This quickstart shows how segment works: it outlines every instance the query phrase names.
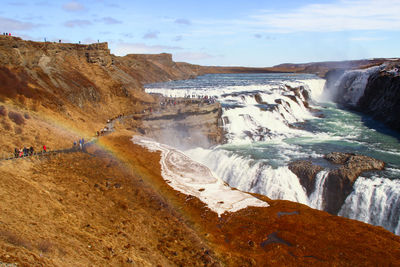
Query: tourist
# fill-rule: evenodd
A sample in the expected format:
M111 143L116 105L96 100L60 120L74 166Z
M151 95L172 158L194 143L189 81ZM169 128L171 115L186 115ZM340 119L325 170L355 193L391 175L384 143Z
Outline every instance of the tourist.
M46 153L47 151L46 145L43 145L43 152Z
M19 152L18 148L15 148L14 150L14 154L15 158L18 158Z
M32 145L29 149L29 152L31 156L34 154L34 149Z
M82 139L79 139L79 144L80 150L82 150L83 144L82 143Z

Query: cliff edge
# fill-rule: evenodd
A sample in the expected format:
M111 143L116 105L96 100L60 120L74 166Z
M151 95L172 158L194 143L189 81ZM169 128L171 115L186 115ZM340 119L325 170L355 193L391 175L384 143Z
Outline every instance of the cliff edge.
M148 114L148 110L157 107L159 99L144 93L141 83L185 77L201 73L201 68L183 63L173 63L169 55L149 56L140 55L121 58L111 55L106 43L87 45L32 42L13 37L0 36L0 134L2 159L0 165L0 265L6 264L26 266L38 265L49 266L264 266L304 266L317 265L344 266L367 265L400 265L400 238L382 228L336 216L290 201L276 201L254 194L257 199L268 203L270 207L250 207L219 216L195 197L183 194L171 188L161 175L160 154L131 143L132 136L144 130L157 135L157 125L163 132L174 116L181 125L190 126L191 121L184 121L189 115L197 119L197 109L183 103L169 114ZM4 160L14 149L32 145L38 152L45 143L50 151L31 156ZM204 106L202 118L210 124L217 124L218 105ZM89 142L83 150L67 149L54 153L50 150L72 147L73 141L84 137ZM106 124L114 129L96 137L96 132Z

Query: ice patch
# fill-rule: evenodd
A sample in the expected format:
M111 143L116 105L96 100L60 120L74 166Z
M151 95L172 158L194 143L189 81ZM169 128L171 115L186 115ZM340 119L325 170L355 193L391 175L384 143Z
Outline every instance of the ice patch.
M262 207L269 207L267 203L256 198L251 195L238 190L235 190L226 185L222 180L214 176L212 172L205 166L193 160L180 151L166 145L155 142L154 140L138 136L134 136L132 140L134 143L142 146L152 151L161 151L161 158L160 162L162 170L162 177L167 181L171 187L180 192L189 195L197 197L219 216L226 212L235 212L249 206Z

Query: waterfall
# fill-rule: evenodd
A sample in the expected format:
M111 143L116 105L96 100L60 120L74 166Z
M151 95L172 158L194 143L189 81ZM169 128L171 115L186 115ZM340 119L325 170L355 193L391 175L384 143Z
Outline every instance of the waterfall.
M354 190L347 198L338 215L361 221L375 225L380 225L398 235L400 234L400 180L390 180L377 177L369 178L359 177L353 186Z
M323 197L325 186L325 181L329 173L329 171L321 171L316 175L315 187L314 191L312 193L309 198L309 202L311 207L316 209L323 210L324 210L324 201Z
M324 88L322 99L324 100L336 102L353 106L356 106L359 100L363 95L370 75L381 70L384 66L378 66L360 70L351 70L345 71L339 79L335 82L331 88Z
M222 149L209 150L200 148L196 148L185 152L189 156L194 159L209 167L217 176L222 178L229 186L237 188L243 191L265 195L272 199L283 199L302 203L308 205L308 199L305 190L301 185L297 176L289 170L287 166L283 166L275 168L261 162L257 162L248 158L239 156Z

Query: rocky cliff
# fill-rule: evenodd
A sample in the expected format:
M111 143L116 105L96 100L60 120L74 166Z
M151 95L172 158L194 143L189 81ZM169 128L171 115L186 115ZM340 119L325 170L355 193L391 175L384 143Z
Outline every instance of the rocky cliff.
M251 207L219 216L198 199L173 190L161 176L160 153L152 152L132 143L132 135L147 132L157 134L167 128L170 123L203 131L196 120L200 117L210 124L216 125L219 105L179 104L161 113L155 112L160 100L144 93L141 84L145 82L189 77L202 72L202 68L182 63L173 63L169 55L113 57L105 44L87 45L31 42L12 37L0 36L0 139L2 156L18 147L33 145L35 149L44 144L51 148L63 148L72 146L72 141L82 137L94 140L85 150L6 160L0 161L0 265L31 266L206 266L296 266L325 265L335 266L384 265L399 265L400 238L381 228L314 210L303 205L287 201L274 201L259 195L254 196L269 203L269 208ZM116 116L122 119L113 126L114 132L94 139L95 131L103 128L107 120ZM203 132L211 139L213 133Z
M359 100L356 107L361 111L370 115L374 118L384 123L390 127L400 132L400 71L400 64L388 64L383 70L372 74L369 78L363 95Z
M132 112L136 109L141 109L140 105L154 101L152 97L144 93L141 83L137 78L117 67L113 62L113 58L106 43L100 43L88 45L25 41L19 38L7 36L0 36L0 97L3 104L3 112L1 118L4 146L0 149L4 152L13 150L14 146L19 147L32 144L46 144L51 147L59 147L71 143L75 137L67 133L69 128L75 129L75 133L89 136L102 127L107 119L121 113ZM10 114L17 114L27 117L18 124ZM56 138L46 130L57 127L59 130L51 132L63 135ZM46 124L38 128L39 122Z
M369 115L375 119L381 121L393 129L400 131L400 120L398 114L400 110L400 71L399 73L400 64L398 60L393 60L381 65L365 69L358 69L346 71L342 69L334 69L329 71L326 76L327 80L324 91L328 99Z
M310 161L301 160L289 163L289 169L298 176L301 184L306 190L308 197L316 190L316 175L323 170L328 171L322 184L323 184L322 200L323 204L321 208L326 211L332 214L337 214L348 196L353 190L353 185L361 173L368 171L382 170L385 166L384 162L370 157L348 153L331 152L323 157L328 161L334 164L331 168L327 169Z

